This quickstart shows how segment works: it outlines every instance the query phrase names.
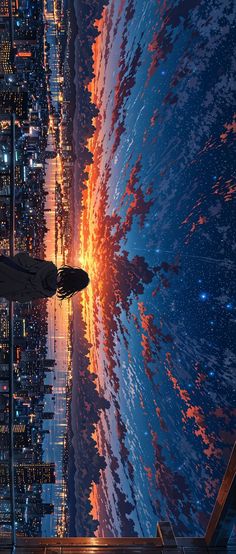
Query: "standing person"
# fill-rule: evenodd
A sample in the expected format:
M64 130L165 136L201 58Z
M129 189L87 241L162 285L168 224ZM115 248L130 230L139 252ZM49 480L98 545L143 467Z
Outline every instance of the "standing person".
M0 296L10 300L17 301L22 303L41 298L52 297L55 293L62 300L73 296L74 294L83 289L89 284L89 278L87 272L80 268L75 268L65 265L58 269L53 262L31 257L25 252L20 252L13 256L0 255Z

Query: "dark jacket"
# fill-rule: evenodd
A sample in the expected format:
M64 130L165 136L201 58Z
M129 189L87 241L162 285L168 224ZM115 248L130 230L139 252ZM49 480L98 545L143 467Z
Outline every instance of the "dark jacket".
M3 256L5 255L0 256L0 297L3 297L9 300L17 301L22 303L31 301L31 300L53 296L56 292L57 288L57 268L54 263L44 260L33 258L25 252L18 252L14 257Z

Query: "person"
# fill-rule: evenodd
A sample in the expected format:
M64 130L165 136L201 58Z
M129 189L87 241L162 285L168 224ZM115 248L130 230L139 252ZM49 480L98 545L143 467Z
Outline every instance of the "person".
M8 300L17 301L22 303L41 298L51 297L56 294L59 299L71 298L76 293L84 289L90 282L87 272L83 269L66 265L58 268L53 262L31 257L27 252L20 252L13 256L0 255L0 297L4 297Z

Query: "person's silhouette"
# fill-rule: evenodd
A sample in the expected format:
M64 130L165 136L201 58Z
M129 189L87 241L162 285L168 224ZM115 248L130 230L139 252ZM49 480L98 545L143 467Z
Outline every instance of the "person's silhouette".
M35 299L41 298L52 297L55 293L60 300L72 297L78 291L83 290L90 282L87 272L80 268L74 268L68 265L63 266L58 269L53 262L31 257L25 252L20 252L13 257L2 255L0 257L0 297L20 302L28 302Z

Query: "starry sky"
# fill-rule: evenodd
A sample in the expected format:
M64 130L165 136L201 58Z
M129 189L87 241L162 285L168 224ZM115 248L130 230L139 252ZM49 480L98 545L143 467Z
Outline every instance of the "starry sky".
M111 0L97 23L100 33L93 48L95 77L89 86L93 100L100 110L95 122L96 130L89 142L94 161L88 168L89 175L80 206L76 236L80 235L80 260L90 273L91 284L83 295L81 311L85 325L91 371L96 373L98 390L110 403L110 408L102 413L95 434L99 452L105 457L106 467L92 492L93 514L99 521L97 536L155 536L156 521L169 518L177 535L201 535L205 531L235 438L235 326L236 300L235 296L236 242L234 219L236 187L235 183L233 142L236 123L233 108L235 58L232 29L235 18L233 2L190 0ZM77 327L74 331L74 340L79 344L81 330ZM74 461L79 472L79 460Z

